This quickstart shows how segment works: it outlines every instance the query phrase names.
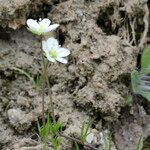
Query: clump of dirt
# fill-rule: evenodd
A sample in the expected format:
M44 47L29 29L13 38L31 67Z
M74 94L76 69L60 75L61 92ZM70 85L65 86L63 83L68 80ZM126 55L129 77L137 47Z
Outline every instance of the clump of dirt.
M21 27L23 25L25 25L26 21L26 19L29 17L33 17L31 18L37 19L39 18L39 14L41 14L41 17L46 17L48 11L49 12L51 8L51 7L55 2L56 4L56 0L43 0L45 1L37 0L25 0L27 1L21 0L7 0L5 1L1 0L0 3L1 3L0 8L0 26L4 28L8 27L13 29L17 29Z
M92 127L98 136L103 129L108 129L114 133L114 145L118 150L127 149L134 149L138 137L143 134L146 139L150 134L146 133L149 115L148 116L140 104L136 104L126 107L126 99L131 95L130 88L130 73L136 67L136 63L139 50L145 43L146 26L143 17L147 18L146 9L147 3L143 0L126 1L116 0L79 0L63 0L57 1L51 0L39 1L27 0L29 1L14 0L14 4L8 0L0 5L0 24L4 36L9 36L9 38L1 38L0 43L1 47L0 52L1 63L0 61L0 113L0 134L5 135L0 137L0 147L2 150L9 149L19 150L28 149L42 149L42 143L36 135L36 122L37 118L41 118L41 91L36 91L33 87L32 82L24 75L12 68L16 67L25 71L34 78L41 73L41 61L40 38L33 36L24 26L26 19L31 17L35 18L46 17L50 18L54 22L60 24L60 28L57 30L56 35L61 45L71 50L71 54L68 59L69 64L65 65L57 63L51 65L48 71L49 79L52 89L52 95L56 114L58 119L65 125L64 134L74 135L79 137L80 127L83 121L92 118L96 118ZM72 142L63 138L63 143L60 149L72 149ZM45 95L45 113L49 112L49 100L46 88ZM101 147L99 141L96 145ZM132 140L127 140L131 136ZM130 121L134 118L135 122ZM20 22L21 18L24 21ZM18 29L13 30L9 28ZM145 34L142 34L143 30Z

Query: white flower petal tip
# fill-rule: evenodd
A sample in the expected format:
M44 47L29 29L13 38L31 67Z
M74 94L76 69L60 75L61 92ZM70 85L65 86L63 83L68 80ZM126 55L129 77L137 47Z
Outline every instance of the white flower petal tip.
M54 30L59 27L59 24L54 24L48 27L52 29L50 30Z
M69 62L65 59L60 57L61 58L56 58L56 60L64 64L67 64Z
M36 20L30 19L28 19L27 22L28 28L32 30L37 30L35 29L39 28L39 25Z
M59 25L60 24L56 24L50 25L51 21L49 19L45 18L42 20L40 17L39 22L37 22L37 21L32 19L28 19L26 23L27 23L28 29L30 31L34 34L39 35L44 35L46 33L56 29Z
M65 64L69 63L68 62L65 58L62 58L67 56L71 53L70 52L69 50L65 48L61 48L58 42L55 38L51 37L53 38L49 38L47 41L43 41L42 44L43 51L44 51L46 56L49 61L54 62L58 61L59 62Z
M59 57L65 57L69 55L70 53L70 51L68 49L64 48L59 48Z
M39 24L40 26L44 26L49 27L51 22L49 19L45 18L43 20L39 20Z
M46 28L44 32L46 33L50 31L52 31L59 27L59 24L52 24L54 25L50 25L47 29Z

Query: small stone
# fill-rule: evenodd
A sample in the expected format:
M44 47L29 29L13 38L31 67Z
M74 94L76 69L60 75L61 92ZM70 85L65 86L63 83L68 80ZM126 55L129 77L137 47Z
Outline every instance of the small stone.
M89 134L88 135L86 138L86 142L90 144L93 143L97 143L97 139L96 135L92 132Z
M90 143L91 144L94 138L94 134L92 133L90 133L86 138L87 143Z
M20 109L9 109L8 112L7 112L10 123L13 125L20 121L23 117L23 113L24 114Z

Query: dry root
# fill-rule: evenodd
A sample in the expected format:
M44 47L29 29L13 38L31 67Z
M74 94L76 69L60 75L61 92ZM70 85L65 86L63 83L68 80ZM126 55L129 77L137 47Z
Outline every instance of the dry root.
M143 19L144 25L144 31L142 36L140 40L140 42L138 46L139 50L142 50L144 47L145 42L146 42L148 30L149 28L149 10L147 4L148 3L145 3L144 8L144 10L145 14Z

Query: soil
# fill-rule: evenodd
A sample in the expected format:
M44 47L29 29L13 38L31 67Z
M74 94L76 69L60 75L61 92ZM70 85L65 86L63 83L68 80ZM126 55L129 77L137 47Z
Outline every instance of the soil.
M138 139L143 135L146 144L150 135L150 103L145 99L132 93L130 82L130 74L132 70L140 67L140 56L144 46L148 45L149 34L147 26L149 17L148 13L150 2L146 0L79 0L25 0L27 1L19 0L0 0L0 150L37 150L42 149L43 144L37 134L37 128L36 124L37 118L41 119L41 90L37 90L33 87L33 83L23 74L14 69L15 67L25 71L34 78L41 74L41 59L40 38L33 35L27 29L25 23L28 18L36 19L45 17L50 19L54 23L60 23L59 29L54 33L55 37L59 39L60 45L69 49L72 53L68 58L68 65L57 63L51 65L48 71L50 81L56 116L64 125L64 134L79 137L81 124L88 119L95 119L91 127L92 131L99 140L101 133L106 130L112 133L113 150L135 150ZM59 150L73 150L73 143L68 139L62 138L62 143ZM45 93L45 114L47 114L50 108L47 87ZM102 143L98 140L92 144L102 150ZM48 150L52 150L50 142ZM148 150L150 147L144 149Z

